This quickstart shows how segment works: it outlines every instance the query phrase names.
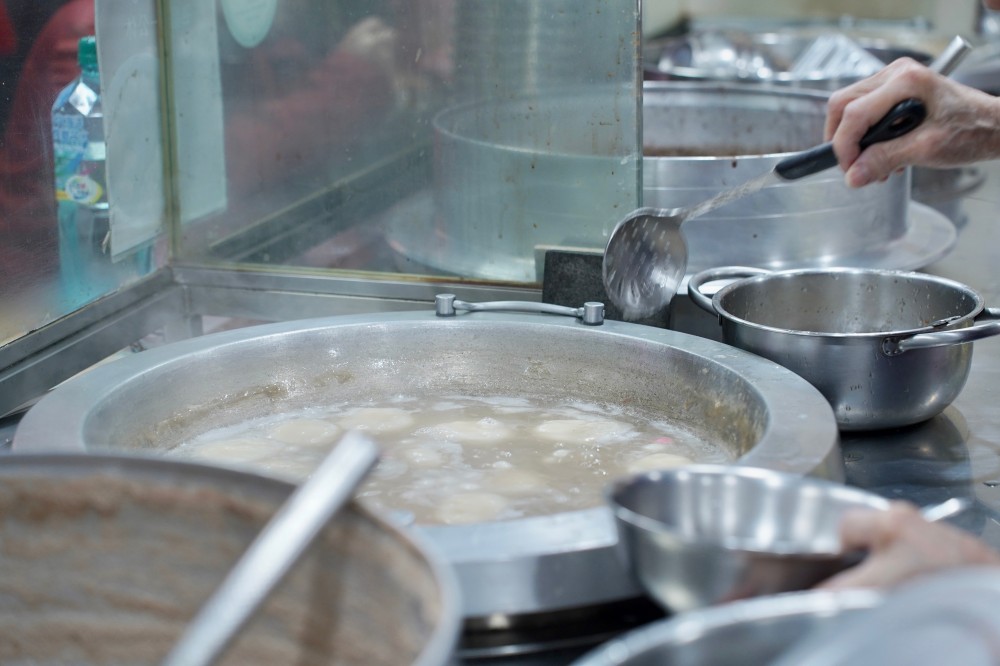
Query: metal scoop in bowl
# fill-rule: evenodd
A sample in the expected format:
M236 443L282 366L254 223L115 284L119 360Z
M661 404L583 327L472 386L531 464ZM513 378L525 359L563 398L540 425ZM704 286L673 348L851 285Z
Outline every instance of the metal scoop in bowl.
M621 309L625 319L634 320L649 316L668 306L685 275L687 263L687 247L681 230L683 223L757 191L772 183L796 180L825 170L838 164L831 143L824 144L792 155L777 163L770 171L739 186L726 190L703 202L691 206L671 209L639 208L620 220L609 237L603 260L603 283L611 301ZM898 138L920 125L926 116L926 108L920 100L908 99L898 104L864 135L860 143L862 150L875 143Z

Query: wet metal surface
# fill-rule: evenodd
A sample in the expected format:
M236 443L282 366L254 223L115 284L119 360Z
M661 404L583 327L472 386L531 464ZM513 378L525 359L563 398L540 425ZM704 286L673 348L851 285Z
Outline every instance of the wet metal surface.
M965 387L953 404L937 417L918 425L875 433L842 433L842 444L848 483L867 488L889 498L905 499L924 505L954 497L965 497L977 500L974 509L956 518L953 522L980 536L994 547L1000 548L1000 344L997 338L974 342L971 373ZM1000 258L1000 247L996 242L1000 229L1000 161L982 165L986 178L983 186L961 201L961 208L968 221L962 229L955 249L940 261L926 268L926 272L960 281L981 292L990 307L1000 301L1000 273L996 268Z

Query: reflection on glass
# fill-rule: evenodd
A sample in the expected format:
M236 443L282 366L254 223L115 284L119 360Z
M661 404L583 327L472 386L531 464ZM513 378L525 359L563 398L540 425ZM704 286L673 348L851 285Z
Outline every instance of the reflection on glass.
M110 193L103 178L104 120L101 111L95 49L86 51L87 83L81 81L80 39L95 32L95 0L50 1L6 3L6 11L0 14L0 61L3 67L5 93L0 100L2 127L0 151L0 314L0 345L49 322L151 271L149 243L112 257L107 206ZM158 127L158 118L147 119ZM63 196L57 196L57 180Z
M218 69L217 91L206 84L195 102L178 93L175 97L183 230L179 254L186 261L256 261L268 263L300 263L299 253L335 235L341 223L330 218L333 211L351 207L356 199L371 201L386 197L384 176L412 178L407 152L425 148L419 125L434 78L418 41L421 3L408 0L362 1L287 0L269 5L273 12L251 16L226 9L225 1L213 12L191 6L198 20L173 21L171 57L176 85L190 72ZM223 191L191 193L190 188L203 186L204 177L193 178L183 170L218 161L226 174L217 187ZM193 35L211 35L217 43L192 57L190 45ZM221 114L219 142L205 129L216 125L215 113ZM199 218L189 211L203 209L211 212ZM208 141L193 141L190 136L204 136Z
M179 174L183 227L177 256L184 262L227 264L237 262L448 276L506 282L535 282L541 267L537 259L550 247L601 248L613 224L638 204L639 134L637 3L614 0L413 0L354 1L296 0L277 3L255 31L223 7L203 20L176 21L172 27L175 86L185 72L208 71L217 56L217 101L195 108L178 98L176 119L180 169L217 162L224 164L225 178L209 193L205 178ZM205 30L206 21L214 21L218 54L205 53L197 67L191 61L191 36ZM194 141L191 136L211 137L214 104L223 141Z
M638 2L617 0L170 0L39 0L0 3L0 61L4 74L0 97L0 339L1 345L157 268L145 258L165 219L169 224L174 258L180 263L234 267L241 264L437 275L514 283L535 283L547 247L601 248L614 222L639 203L639 141ZM95 209L68 222L62 238L76 243L77 274L60 257L51 117L56 97L80 71L77 56L79 38L97 32L107 156L109 216L81 235L68 232ZM159 8L168 22L158 26Z

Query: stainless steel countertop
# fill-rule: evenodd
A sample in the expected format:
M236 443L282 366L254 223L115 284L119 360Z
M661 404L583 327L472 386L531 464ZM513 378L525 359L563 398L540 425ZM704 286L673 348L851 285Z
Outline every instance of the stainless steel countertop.
M840 433L848 484L866 488L888 498L908 500L922 506L958 496L976 499L974 508L950 520L973 534L1000 549L1000 336L976 341L970 375L965 388L952 405L935 418L915 426L871 433ZM988 307L1000 306L1000 193L1000 161L978 165L986 177L982 186L947 207L961 229L955 248L943 259L923 271L960 281L981 292ZM551 666L567 664L590 648L580 646L496 659L456 659L459 666Z
M886 497L907 499L923 506L955 495L977 499L975 509L955 519L954 523L978 535L995 547L1000 548L1000 379L1000 336L975 342L971 371L967 384L955 402L940 415L922 424L895 430L863 434L841 433L848 484L868 488ZM962 199L958 207L960 232L955 248L944 259L926 268L926 272L960 281L981 292L989 308L1000 304L1000 207L1000 161L979 164L986 177L982 186Z

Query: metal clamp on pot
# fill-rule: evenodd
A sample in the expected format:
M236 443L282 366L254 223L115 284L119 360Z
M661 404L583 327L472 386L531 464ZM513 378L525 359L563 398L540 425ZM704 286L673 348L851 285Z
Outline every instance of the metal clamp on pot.
M923 273L851 268L770 271L742 266L706 270L689 278L688 295L697 306L719 317L724 342L782 364L814 385L832 405L840 430L860 430L895 427L917 423L937 415L956 398L965 385L971 364L972 346L965 343L1000 333L1000 309L985 309L983 296L964 284ZM708 282L734 278L710 297L702 291Z
M455 316L458 310L474 312L491 311L521 312L535 314L553 314L573 317L581 320L585 324L594 326L604 324L604 304L599 302L587 302L581 307L577 308L525 301L496 301L475 303L458 300L454 294L438 294L435 298L435 312L437 316L444 317Z

